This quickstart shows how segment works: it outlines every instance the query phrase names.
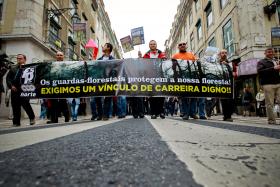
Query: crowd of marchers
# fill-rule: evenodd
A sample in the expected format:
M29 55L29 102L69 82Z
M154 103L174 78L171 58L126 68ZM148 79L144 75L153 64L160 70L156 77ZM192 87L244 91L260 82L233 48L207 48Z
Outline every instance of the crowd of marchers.
M151 119L155 119L159 118L164 119L166 115L179 115L183 120L194 119L208 120L214 112L217 106L221 105L221 111L223 115L223 121L233 122L232 115L234 111L234 98L200 98L178 97L127 97L123 96L113 97L110 96L102 97L95 96L90 98L91 113L92 115L91 120L108 120L113 117L124 118L128 115L132 115L135 118L144 118L145 115L150 115ZM256 96L253 96L249 88L244 88L244 92L242 97L243 115L250 115L254 108L259 116L267 116L268 124L276 124L275 110L278 106L279 113L280 95L280 62L275 59L273 48L267 48L264 53L265 57L258 62L257 68L262 88ZM23 54L17 54L17 64L10 69L6 77L6 83L11 101L13 126L21 126L21 106L25 110L30 120L30 126L36 123L34 113L28 98L20 97L21 88L20 81L20 76L23 70L22 66L26 63L26 56ZM58 123L58 119L62 113L65 118L65 122L69 122L71 117L74 122L78 116L78 112L85 109L85 98L69 98L65 99L40 99L41 107L40 119L48 118L47 123ZM199 59L191 52L187 51L187 42L180 42L178 45L178 52L172 56L172 59L178 59L187 60L190 62L194 62ZM150 50L143 55L139 50L138 58L153 58L166 59L165 53L157 48L157 44L155 40L151 40L149 43ZM103 55L98 60L113 60L114 58L111 54L113 50L113 45L106 42L102 48ZM225 65L231 73L232 72L230 62L227 57L227 51L223 49L218 52L218 63ZM56 61L64 61L64 54L59 51L56 54ZM1 93L5 90L1 84ZM7 72L1 70L2 75ZM254 101L255 105L251 105Z

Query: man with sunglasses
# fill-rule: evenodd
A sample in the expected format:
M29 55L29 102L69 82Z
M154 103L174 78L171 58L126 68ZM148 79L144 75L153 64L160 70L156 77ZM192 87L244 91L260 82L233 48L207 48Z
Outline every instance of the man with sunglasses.
M183 116L182 117L183 120L188 120L190 116L191 117L194 119L199 119L197 118L203 119L207 119L205 116L205 99L203 98L198 98L200 99L194 98L183 97L181 98L182 104L182 112L181 112ZM197 60L197 58L193 53L189 52L187 52L187 43L185 42L180 42L178 45L179 52L173 55L172 58L173 59L178 59L192 61L192 62L196 60ZM199 117L196 115L197 107L197 100L199 104Z

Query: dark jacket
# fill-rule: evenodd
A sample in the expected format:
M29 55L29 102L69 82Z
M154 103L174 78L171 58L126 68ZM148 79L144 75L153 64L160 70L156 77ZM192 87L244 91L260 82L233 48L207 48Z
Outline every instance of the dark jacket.
M109 57L109 60L111 60L115 59L111 54ZM103 60L104 56L105 55L102 56L96 60Z
M20 82L21 68L20 70L19 65L15 65L17 66L13 66L8 73L6 79L6 83L8 88L11 89L12 86L15 86L16 88L20 88L21 83Z
M3 78L6 73L8 69L6 67L2 66L1 68L0 66L0 93L3 92L5 92L3 84Z
M276 84L280 84L280 79L279 70L275 70L274 68L274 64L272 60L267 58L263 59L258 62L257 69L259 75L260 83L261 85Z

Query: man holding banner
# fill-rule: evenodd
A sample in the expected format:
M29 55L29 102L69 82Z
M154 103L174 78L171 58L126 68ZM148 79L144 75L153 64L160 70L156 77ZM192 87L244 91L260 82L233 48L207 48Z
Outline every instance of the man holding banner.
M21 82L21 76L23 71L23 67L26 63L26 56L23 54L18 54L17 57L17 64L16 66L11 68L7 75L6 79L7 87L12 90L11 91L11 101L14 118L13 116L13 126L20 126L21 110L21 106L23 107L27 114L30 120L30 125L34 125L35 123L35 115L31 106L29 102L29 99L20 97L21 89L22 91Z
M65 118L65 122L69 122L70 116L68 108L68 105L66 99L49 99L50 108L50 114L51 120L46 122L49 123L58 123L58 117L59 117L61 112L62 112ZM64 54L61 52L59 50L56 54L56 60L59 61L63 61L64 59Z
M228 98L226 99L221 99L222 108L224 117L223 120L226 121L232 122L234 120L231 117L233 113L234 104L234 100L232 98ZM233 76L232 72L232 68L230 67L229 62L227 58L227 50L223 49L222 49L219 54L219 60L220 64L226 65L227 68L230 73L231 78Z
M181 113L183 114L182 119L184 120L188 120L189 118L189 116L195 119L198 119L197 115L196 117L197 105L197 98L193 98L183 97L181 98L182 104L182 111ZM182 42L178 44L178 46L179 52L173 55L172 58L173 59L177 59L186 60L194 62L197 59L195 55L190 52L187 52L186 49L187 44L186 42ZM199 107L200 110L199 111L201 120L206 118L204 112L205 111L200 111L205 109L203 108L205 107ZM205 98L199 98L199 105L200 106L202 105L200 103L204 101L203 100L201 100Z
M163 119L165 118L164 109L164 97L151 97L150 100L151 115L151 119L156 119L158 115ZM150 50L146 52L143 58L157 58L164 59L166 58L165 54L161 51L157 49L157 44L155 40L151 40L149 43L149 46Z

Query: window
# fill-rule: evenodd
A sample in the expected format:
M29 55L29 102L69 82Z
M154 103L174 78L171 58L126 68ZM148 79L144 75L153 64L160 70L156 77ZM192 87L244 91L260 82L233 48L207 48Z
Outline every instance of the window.
M73 9L69 9L71 10L69 11L71 16L73 16L75 12L75 9L74 9L76 7L76 3L72 0L70 2L69 8L73 8Z
M93 35L94 33L95 35L95 29L94 31L93 27L90 27L90 29Z
M50 30L52 34L58 37L59 35L59 27L57 27L57 25L53 22L51 20L50 25Z
M208 43L208 46L216 47L216 44L214 36Z
M4 0L0 0L0 20L2 20L3 14L3 8Z
M80 48L82 56L86 56L86 52L85 48L83 44L80 44Z
M190 36L190 46L192 51L194 51L194 36L193 31Z
M193 20L192 9L189 14L189 25L191 26L193 22Z
M222 9L224 8L228 1L229 0L220 0L220 5Z
M212 24L213 20L213 13L211 3L211 1L209 1L209 2L205 9L207 21L207 27L208 27Z
M68 37L71 37L73 40L74 36L74 35L72 31L70 30L68 30Z
M229 56L232 56L234 53L233 35L232 30L232 23L230 19L223 27L223 35L224 43L224 47L228 52Z
M84 20L87 21L88 21L88 19L84 12L82 14Z
M195 0L195 7L196 13L200 8L200 0Z
M199 19L196 25L197 29L197 34L198 42L202 37L202 33L201 20Z

